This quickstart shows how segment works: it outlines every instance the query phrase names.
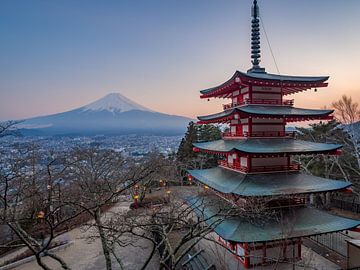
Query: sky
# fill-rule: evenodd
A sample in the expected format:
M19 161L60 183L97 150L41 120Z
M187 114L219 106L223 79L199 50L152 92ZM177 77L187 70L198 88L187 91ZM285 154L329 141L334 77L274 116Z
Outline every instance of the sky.
M142 105L161 112L192 117L221 111L221 105L228 100L200 100L199 90L219 85L232 76L236 69L244 71L250 68L250 18L251 0L108 0L104 1L82 0L0 0L0 120L19 119L61 112L82 106L112 92L119 92ZM291 75L330 75L329 87L290 96L298 107L318 108L328 106L345 94L360 102L360 0L259 0L260 12L280 73ZM278 73L262 28L261 37L262 56L261 63L267 72Z

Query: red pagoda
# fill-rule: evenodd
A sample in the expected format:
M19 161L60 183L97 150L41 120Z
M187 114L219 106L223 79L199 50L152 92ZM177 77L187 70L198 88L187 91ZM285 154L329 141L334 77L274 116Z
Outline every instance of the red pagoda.
M225 132L221 140L194 144L194 150L222 156L219 166L211 169L189 170L189 179L194 179L207 190L207 195L199 201L199 197L188 199L197 214L209 217L218 211L221 205L227 204L241 208L246 204L265 205L269 212L275 211L274 216L268 217L261 216L250 218L241 216L228 218L218 224L214 229L219 241L231 249L236 257L247 268L280 260L297 260L301 258L301 245L303 237L346 230L357 227L360 223L359 221L336 216L312 207L311 202L314 194L333 192L350 188L351 182L331 180L300 173L300 164L293 162L293 155L339 155L342 145L310 142L296 139L294 132L286 132L286 124L291 122L313 120L331 120L333 110L314 110L294 107L294 100L283 97L300 92L327 86L328 77L288 76L267 73L260 65L260 49L259 8L255 0L252 7L251 61L253 65L246 73L238 71L227 81L218 86L201 91L201 98L230 98L231 103L223 105L223 111L215 114L198 117L199 124L224 123L229 124L229 131Z

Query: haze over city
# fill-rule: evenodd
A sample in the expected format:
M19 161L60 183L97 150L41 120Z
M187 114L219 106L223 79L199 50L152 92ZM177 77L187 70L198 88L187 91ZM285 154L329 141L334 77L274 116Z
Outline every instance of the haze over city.
M0 1L0 12L1 57L0 66L0 119L17 119L66 111L89 103L111 92L119 92L142 105L157 111L190 117L220 111L223 100L205 102L199 99L198 91L225 82L237 69L245 71L250 67L250 23L249 16L251 1L204 1L130 1L94 1ZM355 101L359 101L360 78L356 68L360 61L360 36L354 27L360 23L360 2L355 0L317 0L289 1L279 0L263 1L261 3L261 15L281 74L304 75L330 75L329 87L312 94L307 92L296 94L296 106L315 108L327 106L344 94L352 96ZM262 64L268 72L277 73L264 33L261 28Z

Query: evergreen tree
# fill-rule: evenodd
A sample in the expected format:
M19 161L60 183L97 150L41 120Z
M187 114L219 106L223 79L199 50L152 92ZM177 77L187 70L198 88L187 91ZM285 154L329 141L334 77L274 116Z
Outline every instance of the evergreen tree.
M191 121L188 126L184 138L182 138L181 142L178 149L177 156L180 161L185 161L190 159L195 158L195 153L193 150L193 143L197 142L198 141L197 130L196 125Z
M198 126L198 141L205 142L210 141L217 140L221 139L221 131L218 126L210 125L202 125Z
M193 143L200 142L204 142L216 140L221 139L221 131L218 126L210 125L198 125L190 122L184 137L182 140L178 149L177 156L178 161L185 165L186 168L204 168L216 166L218 158L216 155L206 154L199 152L193 152Z

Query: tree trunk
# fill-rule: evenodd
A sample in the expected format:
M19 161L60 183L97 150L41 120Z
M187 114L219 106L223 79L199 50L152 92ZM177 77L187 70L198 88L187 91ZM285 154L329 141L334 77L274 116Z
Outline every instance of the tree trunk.
M55 260L59 262L62 268L66 270L71 270L71 269L66 263L63 259L58 256L54 254L52 254L48 252L45 253L45 254Z
M95 220L96 226L98 230L101 241L104 257L105 257L106 267L107 270L112 270L112 265L111 260L110 249L108 246L106 237L105 232L102 226L101 215L101 211L99 207L95 212Z

